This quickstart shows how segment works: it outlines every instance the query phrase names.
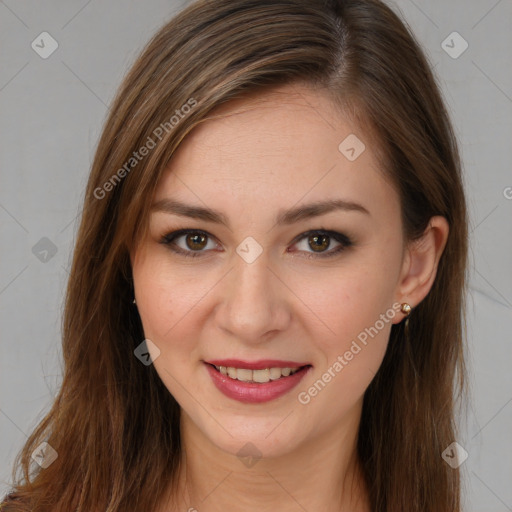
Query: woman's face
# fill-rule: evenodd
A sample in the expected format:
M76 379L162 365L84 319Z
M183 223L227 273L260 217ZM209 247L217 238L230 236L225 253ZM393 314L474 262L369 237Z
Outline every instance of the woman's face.
M266 94L226 104L217 110L218 116L200 125L181 145L157 188L150 220L150 235L136 247L132 260L137 306L146 336L160 351L152 350L156 372L182 408L183 421L221 449L236 454L248 442L265 456L283 455L326 434L343 430L359 421L363 395L383 360L392 323L401 322L399 285L404 255L399 199L395 190L383 177L368 135L340 116L326 97L307 88L287 85Z

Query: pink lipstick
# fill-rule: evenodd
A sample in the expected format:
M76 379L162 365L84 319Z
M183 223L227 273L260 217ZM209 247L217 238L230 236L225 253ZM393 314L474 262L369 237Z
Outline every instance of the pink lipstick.
M222 360L212 360L205 362L205 366L214 384L225 396L244 403L261 403L273 400L287 393L297 385L311 368L311 364L277 360L242 361L235 359L226 359Z

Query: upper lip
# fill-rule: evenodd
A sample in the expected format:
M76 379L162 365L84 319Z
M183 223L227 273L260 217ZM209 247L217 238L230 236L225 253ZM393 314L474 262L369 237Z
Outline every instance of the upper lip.
M209 360L204 362L216 366L220 366L238 368L256 370L271 368L297 368L310 365L308 363L300 363L291 361L275 360L269 359L254 361L246 361L235 359L225 359Z

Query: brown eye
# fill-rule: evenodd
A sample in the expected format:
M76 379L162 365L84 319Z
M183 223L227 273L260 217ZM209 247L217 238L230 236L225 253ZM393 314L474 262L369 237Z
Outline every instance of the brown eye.
M329 247L330 243L330 236L322 234L320 235L309 235L308 240L309 245L314 252L322 252Z
M188 248L192 250L199 250L203 249L206 245L207 241L207 237L203 234L199 233L194 233L186 235L186 243Z
M216 244L211 236L206 232L195 230L184 229L162 236L161 243L168 246L174 252L187 256L195 257L198 256L203 256L207 253L209 249L215 249Z
M299 247L299 251L306 257L332 257L340 253L347 248L353 245L352 241L344 234L333 231L320 231L316 230L303 233L294 245ZM168 234L162 237L161 243L168 246L173 252L186 256L195 257L207 256L211 250L216 250L216 246L215 239L206 232L189 229L183 229ZM211 246L207 247L210 242Z
M323 258L334 257L353 245L352 240L347 236L339 232L327 230L314 230L303 233L297 240L294 244L296 251L308 258Z

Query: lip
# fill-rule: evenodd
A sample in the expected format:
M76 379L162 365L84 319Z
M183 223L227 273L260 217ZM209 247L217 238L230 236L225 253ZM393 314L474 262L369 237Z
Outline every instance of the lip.
M308 365L308 362L300 363L290 361L276 360L272 360L270 359L254 361L250 362L236 359L226 359L224 360L210 360L204 362L217 366L222 366L246 369L257 370L269 368L297 368Z
M313 366L309 365L303 365L295 363L290 367L290 362L276 361L269 361L273 364L268 366L268 361L261 361L250 363L253 368L246 366L247 362L238 361L234 364L235 360L222 360L220 365L218 362L205 362L205 366L215 386L227 397L243 403L261 403L268 402L284 395L296 387ZM285 377L266 383L260 383L244 382L236 380L222 374L213 367L213 364L220 366L231 366L239 368L254 369L262 369L270 367L286 367L295 368L305 366L292 375ZM227 361L230 365L226 365Z

